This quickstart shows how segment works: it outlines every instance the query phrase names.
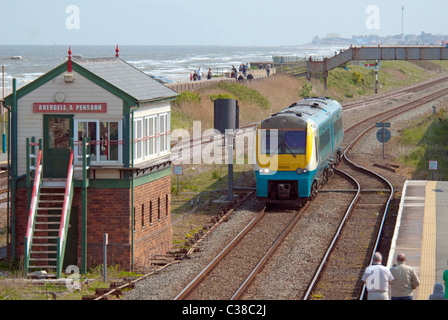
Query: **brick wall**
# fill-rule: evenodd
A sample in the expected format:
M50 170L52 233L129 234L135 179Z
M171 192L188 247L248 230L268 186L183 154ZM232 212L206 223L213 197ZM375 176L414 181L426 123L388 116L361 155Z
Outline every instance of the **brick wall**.
M135 214L134 229L134 264L136 271L150 264L150 258L157 254L164 254L172 248L171 207L171 176L167 176L134 188L134 207L132 208L131 189L117 188L88 188L87 239L87 268L103 263L103 234L108 233L107 257L109 266L118 264L123 269L130 270L132 266L132 214ZM16 257L20 258L24 251L24 239L28 218L29 209L26 202L27 192L25 188L18 188L17 192L16 221ZM75 188L75 192L72 205L72 214L78 214L78 266L81 266L81 245L82 225L81 188Z
M130 228L131 222L130 213L131 189L110 188L106 189L94 188L87 188L87 267L103 264L103 234L108 233L108 244L107 251L108 265L113 265L118 264L125 269L130 269L131 263L131 251ZM81 265L82 249L81 245L82 225L82 208L81 204L82 196L82 188L76 188L72 206L77 208L78 216L78 265Z
M142 269L149 265L151 257L157 254L164 254L172 248L171 208L171 177L170 175L154 181L134 188L134 207L135 211L134 232L134 259L135 267Z

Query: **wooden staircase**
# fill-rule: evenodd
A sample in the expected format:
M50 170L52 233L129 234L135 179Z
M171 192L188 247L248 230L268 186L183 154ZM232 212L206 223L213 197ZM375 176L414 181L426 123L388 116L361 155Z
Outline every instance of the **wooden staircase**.
M43 179L42 185L40 189L40 194L37 205L34 233L31 240L29 264L28 269L28 273L38 270L45 270L54 271L57 267L57 240L60 227L64 198L66 183L66 179Z

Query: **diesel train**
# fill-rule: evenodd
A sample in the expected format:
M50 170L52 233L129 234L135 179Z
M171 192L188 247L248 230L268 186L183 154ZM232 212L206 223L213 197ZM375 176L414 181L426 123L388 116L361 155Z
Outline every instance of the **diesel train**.
M325 183L333 172L334 166L338 164L341 158L342 151L341 146L343 138L342 106L336 101L326 97L316 97L305 99L293 104L259 123L255 131L254 144L255 159L254 168L256 179L256 190L257 198L268 203L302 203L314 198L317 194L319 185Z

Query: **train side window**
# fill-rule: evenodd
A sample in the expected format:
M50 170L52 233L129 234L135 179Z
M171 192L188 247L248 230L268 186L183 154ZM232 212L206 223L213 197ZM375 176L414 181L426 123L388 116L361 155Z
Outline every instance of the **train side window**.
M328 127L322 134L319 138L319 150L321 153L323 149L324 150L330 142L330 131Z
M342 123L342 119L341 117L335 121L334 126L335 130L335 134L340 134L342 131L342 127L343 127Z

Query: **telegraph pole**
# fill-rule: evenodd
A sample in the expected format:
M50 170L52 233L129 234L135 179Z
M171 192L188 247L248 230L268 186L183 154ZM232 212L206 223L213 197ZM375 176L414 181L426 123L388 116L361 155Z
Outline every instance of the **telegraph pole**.
M404 6L402 6L401 10L402 8L402 31L401 33L403 38L404 36Z

